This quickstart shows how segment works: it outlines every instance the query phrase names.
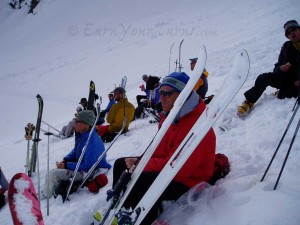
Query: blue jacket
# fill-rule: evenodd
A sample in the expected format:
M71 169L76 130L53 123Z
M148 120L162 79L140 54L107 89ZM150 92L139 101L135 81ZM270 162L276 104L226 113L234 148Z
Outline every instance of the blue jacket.
M90 141L87 147L78 171L83 171L87 172L94 164L98 159L99 157L105 150L104 144L98 134L94 131L93 132ZM69 154L64 157L64 161L66 162L66 169L74 171L81 154L82 150L84 147L88 138L90 131L88 131L84 133L75 137L75 146ZM110 169L111 165L106 161L106 156L105 156L98 165L97 168L106 168Z
M146 93L147 99L151 99L151 102L155 104L157 104L160 100L160 96L159 89L160 91L160 86L156 87L152 92L153 93L149 92L151 91L147 89L144 91ZM149 95L151 94L151 96Z
M113 99L111 100L110 100L105 110L106 113L108 113L113 104L115 104L116 103L114 99Z

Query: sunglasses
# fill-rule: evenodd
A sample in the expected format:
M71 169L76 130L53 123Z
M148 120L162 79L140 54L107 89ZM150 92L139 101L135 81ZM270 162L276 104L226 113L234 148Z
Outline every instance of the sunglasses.
M175 92L177 91L173 90L160 90L159 92L161 96L168 97L169 97Z
M293 32L296 31L297 27L293 27L291 28L290 28L287 30L285 34L286 34L286 36L290 35L292 31Z

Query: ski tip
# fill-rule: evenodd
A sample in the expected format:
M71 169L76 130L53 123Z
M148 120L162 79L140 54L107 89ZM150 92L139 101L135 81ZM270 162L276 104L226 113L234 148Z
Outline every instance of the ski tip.
M248 53L246 49L242 49L240 53L242 55L240 56L245 56L245 55L249 57Z

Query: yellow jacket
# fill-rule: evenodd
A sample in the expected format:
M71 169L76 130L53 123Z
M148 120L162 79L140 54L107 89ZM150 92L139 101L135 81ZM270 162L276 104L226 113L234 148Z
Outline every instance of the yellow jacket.
M124 107L125 109L126 125L124 131L125 132L129 131L128 130L129 125L132 121L134 117L135 109L135 107L129 102L128 102L127 98L121 98L117 103L112 106L108 114L106 119L109 124L109 133L118 132L121 130L123 122L124 114Z
M193 90L196 91L198 90L201 85L203 85L203 79L200 77L195 86ZM209 75L209 74L204 68L202 75L204 75L206 77L210 76Z

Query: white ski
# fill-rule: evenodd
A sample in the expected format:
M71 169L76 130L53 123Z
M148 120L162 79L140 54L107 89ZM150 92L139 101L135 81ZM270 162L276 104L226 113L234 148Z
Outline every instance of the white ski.
M192 128L165 166L136 207L133 214L138 215L132 222L132 224L140 224L141 222L157 200L184 164L207 133L242 86L248 76L250 63L246 50L242 50L235 56L233 67L226 80L221 86L217 95L216 94L204 113L199 118Z
M114 215L120 210L128 195L132 189L138 178L160 142L162 138L171 124L184 103L187 99L194 87L202 73L204 69L206 62L207 55L206 50L204 46L202 46L199 52L198 56L198 60L196 65L186 86L182 92L181 92L168 116L162 125L162 126L155 136L152 142L135 169L134 170L131 176L131 179L127 187L126 191L121 198L118 203L116 203L114 207L109 209L110 213L106 220L101 222L101 224L112 224L114 219Z

